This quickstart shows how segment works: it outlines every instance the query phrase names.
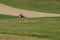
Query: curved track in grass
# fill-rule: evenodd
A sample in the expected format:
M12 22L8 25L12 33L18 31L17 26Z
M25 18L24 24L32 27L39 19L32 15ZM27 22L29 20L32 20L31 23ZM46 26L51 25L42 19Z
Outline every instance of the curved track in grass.
M36 17L53 17L60 16L60 14L47 13L41 12L32 11L19 9L12 7L2 4L0 4L0 14L10 15L14 16L18 16L20 13L24 13L22 14L26 17L31 17L29 18Z

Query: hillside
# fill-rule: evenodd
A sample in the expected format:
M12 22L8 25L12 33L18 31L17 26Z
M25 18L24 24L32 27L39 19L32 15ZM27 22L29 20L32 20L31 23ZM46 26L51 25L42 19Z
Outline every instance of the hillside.
M60 0L0 0L0 4L1 3L11 6L22 9L30 10L43 12L45 12L56 13L60 13Z
M28 39L35 40L59 40L60 38L60 17L54 17L40 18L23 18L25 19L18 18L11 16L4 15L0 15L1 16L0 19L0 40L2 39L3 40L14 40L12 39L16 40L14 39L21 40L19 39L26 40L30 40ZM8 34L6 35L1 35L3 34ZM2 17L4 18L1 18ZM15 36L14 37L14 35L15 35ZM25 37L22 37L23 36Z

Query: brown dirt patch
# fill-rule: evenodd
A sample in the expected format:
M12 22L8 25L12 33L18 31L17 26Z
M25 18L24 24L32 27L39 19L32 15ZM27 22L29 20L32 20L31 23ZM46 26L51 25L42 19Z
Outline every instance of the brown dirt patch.
M42 12L38 12L25 10L15 8L2 4L0 4L0 14L10 15L15 16L17 16L21 13L23 13L25 17L53 17L60 16L60 14L47 13Z

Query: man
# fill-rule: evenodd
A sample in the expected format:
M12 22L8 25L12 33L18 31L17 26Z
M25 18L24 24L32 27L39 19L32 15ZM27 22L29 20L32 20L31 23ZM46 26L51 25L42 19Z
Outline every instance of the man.
M21 12L21 15L20 13L18 17L20 18L24 18L24 16Z

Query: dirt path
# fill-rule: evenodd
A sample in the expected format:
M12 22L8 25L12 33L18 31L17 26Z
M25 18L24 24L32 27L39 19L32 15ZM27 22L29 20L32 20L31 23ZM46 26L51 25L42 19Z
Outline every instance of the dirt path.
M25 14L24 15L24 16L29 17L53 17L60 16L60 14L54 14L50 13L38 12L25 10L15 8L2 4L0 4L0 14L11 15L16 16L20 14L21 13Z
M50 39L41 38L29 37L21 36L13 35L1 34L0 35L0 40L48 40Z

